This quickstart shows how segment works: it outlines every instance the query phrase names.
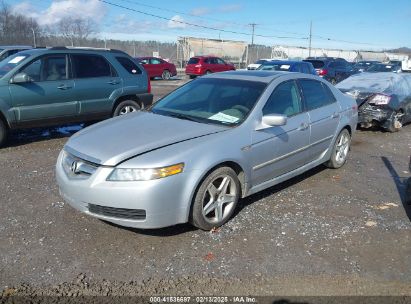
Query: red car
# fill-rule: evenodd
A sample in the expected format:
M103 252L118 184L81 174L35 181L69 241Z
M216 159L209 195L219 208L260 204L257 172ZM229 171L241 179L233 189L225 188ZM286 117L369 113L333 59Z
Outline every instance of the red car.
M191 77L189 78L194 78L198 76L211 73L227 71L231 70L235 70L235 66L231 63L227 63L222 59L217 57L211 56L198 56L190 58L184 72Z
M165 80L171 79L169 78L177 75L177 71L175 65L164 60L160 58L152 57L137 57L136 59L144 68L147 72L150 78L150 79L154 79L156 77L160 77Z

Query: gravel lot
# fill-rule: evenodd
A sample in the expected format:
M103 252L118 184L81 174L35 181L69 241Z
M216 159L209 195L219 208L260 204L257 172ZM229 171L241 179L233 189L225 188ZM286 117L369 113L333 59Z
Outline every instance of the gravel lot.
M411 125L407 125L401 132L393 134L377 131L360 131L356 133L348 163L338 171L320 167L310 171L304 175L243 200L234 219L216 232L204 232L185 225L150 231L123 228L83 215L64 203L59 196L54 177L54 168L57 155L70 135L82 126L40 129L13 134L7 147L0 150L0 205L2 217L0 223L0 289L4 295L100 295L207 294L211 295L236 294L269 295L411 295L411 206L406 203L405 184L410 175L408 165L411 152ZM156 99L180 85L183 81L152 81Z

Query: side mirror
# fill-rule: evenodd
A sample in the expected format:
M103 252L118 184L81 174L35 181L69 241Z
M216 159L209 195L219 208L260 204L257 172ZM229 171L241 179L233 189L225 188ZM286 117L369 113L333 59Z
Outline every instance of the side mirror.
M275 126L282 126L286 124L287 122L287 116L280 114L268 114L270 115L265 115L262 117L262 121L260 125L257 129L258 130L260 130L268 128Z
M32 81L30 76L25 73L18 73L11 79L11 83L15 83L16 84L20 83L24 83L31 82Z

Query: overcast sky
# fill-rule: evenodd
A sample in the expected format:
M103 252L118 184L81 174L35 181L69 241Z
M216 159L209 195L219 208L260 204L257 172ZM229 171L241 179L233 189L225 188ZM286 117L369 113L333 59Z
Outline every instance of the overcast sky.
M189 36L238 40L251 42L251 23L256 23L254 43L268 45L287 45L308 46L310 20L313 24L313 47L330 47L346 49L386 49L406 46L411 48L411 0L374 0L370 1L350 0L339 1L269 0L209 0L205 1L185 0L103 0L112 4L96 0L5 0L15 11L35 18L40 24L53 26L64 16L91 17L99 27L99 38L131 40L157 40L175 42L178 36ZM161 19L146 14L157 15L167 19ZM191 25L172 21L173 20L190 23ZM193 25L208 27L202 28Z

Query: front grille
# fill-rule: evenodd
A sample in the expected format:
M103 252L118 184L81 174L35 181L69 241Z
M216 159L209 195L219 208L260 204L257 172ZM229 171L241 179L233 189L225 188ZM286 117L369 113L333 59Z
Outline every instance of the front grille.
M62 161L62 165L65 171L68 175L69 177L74 178L82 178L82 179L90 177L98 169L98 165L81 159L65 151L63 157Z
M146 218L146 211L141 209L134 209L118 208L102 206L93 204L89 204L88 207L89 208L89 212L98 215L116 218L122 219L141 220L145 220Z

